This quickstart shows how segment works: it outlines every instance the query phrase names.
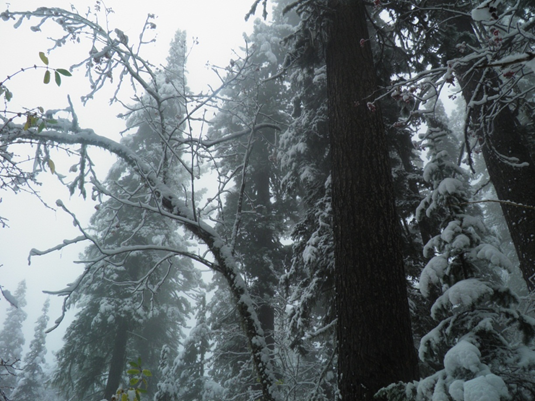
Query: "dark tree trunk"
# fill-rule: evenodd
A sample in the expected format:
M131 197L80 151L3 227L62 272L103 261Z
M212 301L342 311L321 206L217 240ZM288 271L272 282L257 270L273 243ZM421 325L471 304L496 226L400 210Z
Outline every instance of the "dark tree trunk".
M375 71L369 43L361 43L361 39L368 39L363 1L355 0L332 1L334 9L331 34L327 49L327 69L332 166L333 213L334 219L336 300L339 356L339 387L343 400L372 400L376 391L392 382L413 380L418 377L417 357L412 339L398 218L395 209L392 180L385 131L378 105L368 108L366 99L376 90Z
M127 324L121 319L117 325L117 330L115 338L114 348L112 354L108 378L105 390L104 399L109 400L115 394L119 386L125 366L126 352L128 336Z
M475 105L471 112L471 122L480 132L476 132L485 143L482 150L490 179L500 200L509 203L501 203L501 207L519 258L521 271L529 291L535 290L535 208L535 161L530 153L525 137L521 133L518 122L509 108L505 107L494 119L491 132L486 132L482 129L483 123L480 119L481 115L485 115L484 105ZM483 78L484 69L478 69L469 72L469 67L461 67L458 74L464 99L468 105L475 93L477 100L482 97L483 93L477 93L479 81L484 80L487 96L492 96L492 88L498 87L499 79L493 71ZM455 26L459 33L473 33L472 22L469 16L462 16L454 20ZM522 167L515 166L497 155L501 155L511 158L517 158L520 163L528 163ZM528 205L532 208L521 206Z
M273 273L272 264L276 246L275 234L272 226L271 217L272 207L271 202L270 179L271 172L269 156L270 150L264 138L259 137L254 146L254 168L251 177L254 202L257 216L254 223L253 243L248 244L249 249L256 253L253 258L255 265L250 266L250 270L257 280L251 287L251 293L259 298L260 305L258 309L258 317L265 334L266 343L272 350L274 346L274 339L273 335L275 323L273 305L271 301L274 295L274 288L278 279Z

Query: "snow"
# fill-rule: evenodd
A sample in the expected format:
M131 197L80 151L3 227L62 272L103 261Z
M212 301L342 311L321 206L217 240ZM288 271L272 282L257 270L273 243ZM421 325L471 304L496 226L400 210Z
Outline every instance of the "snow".
M477 377L464 383L464 401L498 401L510 398L506 384L501 377L491 374Z
M423 177L426 182L431 182L433 177L436 172L440 171L439 165L433 162L430 162L425 165L423 172Z
M438 285L443 277L448 266L448 262L447 259L441 256L435 256L428 262L421 274L420 279L420 292L426 297L428 297L430 292L430 285Z
M470 307L482 297L488 294L493 294L493 289L486 285L486 284L475 278L470 278L456 283L451 287L445 291L443 295L439 297L431 309L432 316L434 317L438 311L445 308L450 304L453 308L464 307Z
M453 247L458 249L469 248L470 246L470 241L469 237L463 234L458 234L460 235L457 235L452 243Z
M489 244L482 244L475 249L477 257L488 261L492 263L493 265L501 267L509 271L513 270L513 265L509 259L501 252L495 247Z
M495 19L492 14L491 8L495 9L500 1L494 0L486 0L477 7L472 10L471 13L472 19L479 22L488 21L492 21Z
M447 243L451 243L456 236L460 233L462 232L461 225L461 224L458 220L454 220L449 223L448 224L441 234L441 238Z
M0 290L5 299L13 306L17 308L18 308L18 302L15 297L11 294L9 290L5 289L5 290L0 287Z
M535 74L535 57L528 61L526 61L525 60L524 65L531 69L533 73L534 72Z
M461 189L463 185L461 181L457 180L458 179L448 177L441 181L438 187L438 192L443 195L452 194L456 193L457 192Z
M455 380L450 384L449 389L448 388L450 394L454 401L464 401L464 381L460 380Z
M446 371L449 375L454 376L459 373L459 371L467 370L477 374L481 369L482 365L480 360L481 354L478 348L470 342L466 340L461 340L447 352L444 358L444 366Z

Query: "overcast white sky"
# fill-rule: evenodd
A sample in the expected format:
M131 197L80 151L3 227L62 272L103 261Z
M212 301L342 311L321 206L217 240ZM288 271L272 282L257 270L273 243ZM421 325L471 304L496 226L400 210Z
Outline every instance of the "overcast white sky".
M198 37L199 44L195 46L188 60L188 84L196 91L204 88L208 81L216 84L217 80L206 64L225 66L232 56L231 50L243 45L243 32L252 30L252 20L246 23L244 17L254 0L173 0L130 1L108 0L104 4L116 12L110 16L110 26L119 28L131 37L137 37L148 13L156 14L157 41L145 49L145 57L155 65L164 64L168 53L169 44L177 29L185 29L191 46L191 37ZM81 266L73 264L83 247L74 248L42 257L35 257L29 267L26 259L31 248L46 249L78 234L70 218L63 212L46 208L34 197L23 194L15 195L0 191L0 215L9 219L9 228L0 228L0 272L0 284L13 293L21 279L27 280L28 318L25 323L26 350L33 336L33 328L46 298L42 290L59 290L77 277L81 270ZM80 118L81 127L93 128L99 134L117 138L124 127L123 121L114 117L121 112L120 106L110 107L108 103L110 92L100 94L83 109L79 100L87 88L80 69L73 78L64 78L61 89L53 85L42 85L42 71L27 71L8 82L8 86L15 96L8 108L41 106L45 109L65 108L67 104L66 96L70 94ZM40 63L38 53L52 47L47 40L47 27L40 33L31 32L29 28L33 23L25 22L15 31L13 23L0 21L0 81L20 69ZM94 204L75 195L71 197L52 174L42 174L42 196L53 207L58 197L86 223L94 210ZM72 2L82 14L89 7L93 7L96 1L30 0L5 2L0 0L0 13L8 7L12 10L32 10L43 6L69 9ZM58 68L67 68L77 60L76 52L89 50L85 45L71 45L49 55L51 66ZM52 362L50 350L57 350L61 344L61 337L69 322L64 321L59 329L49 334L47 361ZM50 325L60 314L62 300L51 296ZM103 173L114 161L104 153L100 153L95 161ZM8 305L4 299L0 299L0 325L4 319ZM56 161L56 170L68 169L71 164L61 159Z

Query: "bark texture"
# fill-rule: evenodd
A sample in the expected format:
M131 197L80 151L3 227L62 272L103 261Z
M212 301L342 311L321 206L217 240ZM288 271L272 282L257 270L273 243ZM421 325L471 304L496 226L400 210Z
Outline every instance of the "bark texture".
M417 357L412 339L405 278L401 248L401 235L395 208L392 180L385 132L379 105L367 106L368 96L372 96L376 86L375 70L369 43L360 41L368 39L364 3L358 0L332 1L334 10L331 32L326 54L329 104L329 123L332 158L332 177L335 253L336 306L338 314L339 390L344 400L372 400L374 394L381 388L395 381L410 381L418 377Z
M523 277L530 292L535 290L535 207L535 161L529 150L526 139L521 132L521 126L513 114L512 110L506 106L494 117L492 121L488 121L488 105L475 104L470 112L472 126L476 127L476 133L484 143L483 154L490 179L496 191L498 198L502 201L501 206L512 239L517 252ZM485 95L490 97L495 94L494 88L499 87L499 80L494 70L474 69L465 66L460 68L458 76L462 89L463 98L469 105L472 99L479 100ZM459 35L468 33L473 40L472 45L477 46L470 16L464 15L453 20L454 27ZM502 157L518 159L519 163L528 163L520 168ZM491 127L485 130L484 126ZM523 207L525 204L532 207Z
M117 330L115 338L115 342L112 355L112 358L110 362L110 368L105 390L104 398L108 400L115 394L121 382L122 374L126 367L125 362L128 337L128 328L124 319L121 319L117 325Z

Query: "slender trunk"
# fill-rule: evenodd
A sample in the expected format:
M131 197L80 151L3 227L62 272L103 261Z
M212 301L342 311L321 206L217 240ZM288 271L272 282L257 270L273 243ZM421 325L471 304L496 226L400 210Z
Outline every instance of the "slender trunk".
M252 286L251 293L259 298L258 318L264 331L267 345L273 350L274 344L274 308L271 301L274 295L274 288L278 279L273 273L273 263L271 258L275 255L276 242L271 220L272 207L271 202L270 173L269 147L264 139L260 139L255 145L255 159L254 170L251 176L251 181L254 191L256 212L258 216L255 220L253 242L248 247L258 253L254 256L255 266L250 266L251 271L257 280Z
M331 35L327 49L327 72L332 165L333 212L334 222L336 299L338 342L339 390L344 400L372 400L374 394L381 388L395 381L410 381L418 377L417 358L412 339L398 218L395 210L393 189L385 131L379 106L367 107L367 98L376 90L374 66L369 44L360 40L368 38L363 1L355 0L332 1L334 10Z
M121 382L122 374L125 369L126 352L128 337L127 324L122 318L117 325L117 329L109 372L104 395L104 399L109 400L116 392Z

